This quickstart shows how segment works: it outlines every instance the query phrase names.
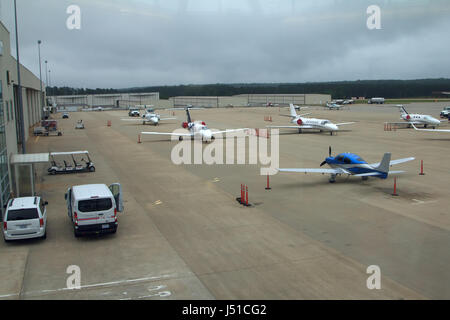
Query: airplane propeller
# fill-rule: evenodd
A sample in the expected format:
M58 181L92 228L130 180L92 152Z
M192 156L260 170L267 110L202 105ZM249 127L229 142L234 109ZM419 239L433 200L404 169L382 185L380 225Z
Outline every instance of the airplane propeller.
M330 158L331 156L331 146L329 146L329 151L328 149L329 153L328 152L329 156ZM320 167L327 163L325 159L320 165Z

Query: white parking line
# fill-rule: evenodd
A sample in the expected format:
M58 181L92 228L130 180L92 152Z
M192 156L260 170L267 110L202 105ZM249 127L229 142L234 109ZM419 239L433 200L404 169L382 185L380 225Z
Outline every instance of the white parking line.
M175 275L163 275L159 276L147 277L142 278L123 280L109 282L93 284L86 285L80 286L80 289L70 288L64 288L44 290L36 291L32 291L24 293L24 295L35 295L52 293L64 291L78 290L90 288L95 288L113 286L135 283L165 279L172 277L175 277ZM20 294L11 294L7 295L1 296L0 297L6 297L17 296Z

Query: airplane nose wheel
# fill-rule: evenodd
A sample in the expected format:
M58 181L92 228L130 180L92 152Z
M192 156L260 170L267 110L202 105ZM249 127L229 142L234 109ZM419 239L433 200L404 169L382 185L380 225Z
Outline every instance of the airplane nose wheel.
M332 174L331 176L330 174L329 182L331 183L335 183L336 179L336 175Z

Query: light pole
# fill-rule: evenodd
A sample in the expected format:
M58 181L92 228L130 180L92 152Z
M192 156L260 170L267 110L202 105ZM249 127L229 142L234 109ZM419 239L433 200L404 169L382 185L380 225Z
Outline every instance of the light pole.
M40 48L41 40L38 40L38 46L39 64L40 84L41 106L40 104L41 110L41 120L45 119L44 118L44 114L43 110L44 106L44 96L42 90L42 83L41 66L41 61Z
M48 78L47 63L49 61L45 60L45 66L46 80L46 90L47 92L48 82Z
M18 81L17 86L18 106L20 121L20 127L22 151L23 154L27 153L26 152L25 138L24 125L23 108L22 97L22 93L20 73L20 66L19 47L18 36L17 17L17 13L16 0L14 0L15 25L16 46L17 60L17 73Z
M48 70L49 87L51 88L51 73L50 75L51 70Z

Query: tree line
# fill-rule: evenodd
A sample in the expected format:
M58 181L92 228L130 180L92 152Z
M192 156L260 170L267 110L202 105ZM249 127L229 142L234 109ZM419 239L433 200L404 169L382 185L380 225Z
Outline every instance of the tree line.
M405 98L427 98L440 96L439 92L450 92L450 79L439 78L439 79L397 80L368 80L325 82L289 83L220 84L188 85L154 86L117 89L109 88L96 88L96 89L64 87L47 87L47 95L76 95L95 94L128 93L159 92L161 100L176 96L230 96L240 94L306 94L310 93L325 94L329 94L334 98L366 97Z

